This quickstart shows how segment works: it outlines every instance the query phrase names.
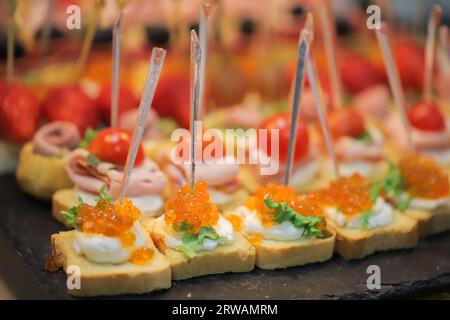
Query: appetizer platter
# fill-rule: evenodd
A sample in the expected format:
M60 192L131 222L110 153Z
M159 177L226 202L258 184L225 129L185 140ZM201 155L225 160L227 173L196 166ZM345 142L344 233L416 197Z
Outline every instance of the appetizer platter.
M441 25L442 9L437 3L431 7L424 41L413 40L392 21L382 21L376 30L355 30L343 40L330 1L293 1L289 10L281 4L232 5L227 1L146 2L142 9L135 1L74 1L90 13L79 39L69 39L77 46L62 60L52 57L50 43L59 48L63 47L45 31L40 48L33 44L36 30L27 30L18 17L34 10L33 1L8 1L6 75L0 82L1 167L0 230L6 244L18 252L49 298L100 297L158 299L283 299L395 298L412 296L450 288L450 182L448 98L441 84L449 74L450 57L448 28ZM26 43L29 56L44 54L43 63L29 66L31 58L15 56L15 41ZM51 0L47 9L57 22L58 11ZM372 270L379 270L377 284L370 283ZM351 46L352 41L363 43L368 52ZM264 12L272 5L273 17L264 19ZM407 66L404 61L410 56L417 64ZM107 40L102 39L102 24L106 25ZM239 24L238 31L224 27ZM152 25L144 29L151 17ZM42 22L43 29L52 27Z

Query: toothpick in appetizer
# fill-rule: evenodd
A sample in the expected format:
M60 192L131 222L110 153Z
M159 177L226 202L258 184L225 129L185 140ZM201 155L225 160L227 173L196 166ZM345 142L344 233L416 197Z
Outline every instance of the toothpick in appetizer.
M94 204L99 195L107 195L115 199L119 199L122 181L125 172L127 156L132 138L131 133L117 128L107 128L97 133L88 131L82 146L69 154L67 158L66 170L75 187L71 189L61 189L53 195L53 213L56 219L64 221L59 214L60 211L72 207L80 196L85 203ZM130 198L140 210L143 215L158 215L162 212L163 202L163 196L167 186L166 178L163 173L155 163L144 156L142 144L138 143L136 149L136 159L130 177L126 196ZM160 70L164 60L165 53L164 49L155 48L153 49L143 95L141 99L140 110L151 105ZM138 121L147 121L148 109L143 117ZM139 122L138 126L140 131L144 129L144 125Z

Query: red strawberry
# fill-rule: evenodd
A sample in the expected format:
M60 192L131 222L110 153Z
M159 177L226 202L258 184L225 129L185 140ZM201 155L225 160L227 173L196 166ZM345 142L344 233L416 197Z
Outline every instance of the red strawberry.
M13 142L22 143L31 140L38 126L40 111L40 106L35 96L31 90L18 84L15 84L9 87L5 86L0 86L0 127L2 135Z
M80 133L84 134L85 130L89 127L95 128L98 124L100 116L99 111L93 100L88 97L78 86L65 85L52 88L46 95L43 105L44 116L50 121L62 120L74 123L79 129Z
M118 94L119 104L118 102L119 109L118 111L119 115L126 111L139 107L139 101L130 88L124 85L120 85L119 88L119 96ZM112 88L111 83L103 85L98 96L95 101L97 105L103 116L104 120L108 123L110 122L111 112L111 92Z

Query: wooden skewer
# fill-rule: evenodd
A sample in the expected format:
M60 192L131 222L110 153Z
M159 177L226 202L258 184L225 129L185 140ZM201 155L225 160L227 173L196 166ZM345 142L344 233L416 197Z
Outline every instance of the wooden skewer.
M159 48L153 48L150 60L150 63L145 82L143 94L142 94L138 111L138 116L137 125L134 130L128 153L121 184L121 188L119 201L122 202L125 196L131 174L139 148L147 121L148 113L151 107L152 102L163 64L166 54L166 50Z
M48 4L47 11L46 19L44 25L42 36L41 38L42 42L42 50L41 52L44 57L46 57L48 53L49 44L50 42L50 38L51 28L53 20L52 18L54 10L54 6L55 2L54 0L48 0Z
M439 34L440 41L442 49L444 54L444 57L447 61L449 65L450 63L450 52L449 35L449 31L448 27L443 25L443 26L440 27Z
M389 82L396 104L398 107L404 129L406 134L407 140L408 151L412 153L414 150L414 146L412 142L411 131L410 125L407 114L406 105L406 101L404 91L402 86L397 68L395 64L392 52L389 44L388 37L388 29L386 23L382 23L380 30L376 29L375 32L382 54L384 62L386 66Z
M308 22L306 27L301 31L299 39L297 61L296 67L294 99L291 115L291 119L290 136L289 140L287 162L284 183L288 187L292 171L294 156L294 151L296 144L297 128L300 111L299 109L304 80L305 68L310 47L311 35L310 31L308 29Z
M427 29L427 35L425 51L425 65L424 80L423 99L427 101L431 101L432 97L432 79L434 63L435 49L435 45L436 33L438 25L439 25L442 13L442 9L439 5L435 4L432 9L432 11L428 22Z
M191 161L190 174L191 192L194 193L195 183L195 171L197 154L197 127L199 114L200 94L201 79L203 78L201 67L202 52L198 37L195 30L191 30L191 53L190 72L191 76L190 85L190 108L191 118L190 128L191 134Z
M118 127L119 91L120 70L121 50L121 23L122 13L121 11L115 22L113 29L112 59L112 73L111 96L111 114L110 123L113 128Z
M9 21L7 27L7 83L12 84L14 80L14 54L15 48L14 44L15 38L15 25L14 16L16 9L16 2L9 0L7 3L7 8L9 12Z
M333 107L340 108L343 106L343 96L342 85L341 80L339 75L337 58L335 53L336 51L334 40L336 34L334 28L334 21L328 0L322 0L320 3L320 10L321 22L323 33L324 43L327 60L328 68L332 91Z
M86 34L84 39L82 45L80 56L77 62L76 69L76 76L75 80L78 84L81 79L86 66L87 61L92 45L101 9L102 5L99 0L95 0L93 13L90 16L88 21Z

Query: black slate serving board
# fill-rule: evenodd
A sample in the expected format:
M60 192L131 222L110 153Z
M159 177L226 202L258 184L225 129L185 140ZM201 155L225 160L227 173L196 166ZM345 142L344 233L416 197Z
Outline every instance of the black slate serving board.
M410 250L402 250L375 254L361 260L353 261L346 261L335 255L331 260L324 263L316 264L284 270L266 271L257 269L247 274L230 274L209 276L174 282L171 289L145 295L129 296L121 296L117 298L154 299L337 299L341 298L354 299L396 298L414 295L427 292L450 289L450 232L420 241L418 248ZM66 291L66 278L64 272L48 273L44 267L45 260L50 252L50 235L62 229L61 225L52 218L49 205L35 200L21 192L17 186L13 175L0 176L0 246L8 246L18 253L23 261L49 298L63 299L70 298ZM378 265L381 269L381 290L369 290L366 285L368 275L366 271L369 265Z

